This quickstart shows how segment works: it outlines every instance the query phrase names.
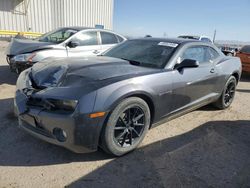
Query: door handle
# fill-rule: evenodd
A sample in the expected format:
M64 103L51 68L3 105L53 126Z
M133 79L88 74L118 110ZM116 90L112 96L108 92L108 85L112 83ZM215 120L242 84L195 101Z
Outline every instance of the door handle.
M93 53L96 54L101 53L97 50L94 50Z
M215 73L215 69L213 67L210 71L210 73Z

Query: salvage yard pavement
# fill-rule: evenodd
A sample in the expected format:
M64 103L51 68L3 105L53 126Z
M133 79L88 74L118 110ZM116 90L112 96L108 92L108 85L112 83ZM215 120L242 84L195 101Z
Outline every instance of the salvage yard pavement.
M60 147L49 144L32 137L18 128L18 123L16 118L13 113L13 100L15 88L15 84L17 77L15 73L11 73L5 60L4 51L8 42L0 42L0 164L0 187L110 187L214 187L250 187L250 75L244 75L238 86L235 100L230 108L223 111L217 110L210 106L205 107L154 128L149 131L140 147L136 150L120 158L113 158L101 151L88 154L76 154Z

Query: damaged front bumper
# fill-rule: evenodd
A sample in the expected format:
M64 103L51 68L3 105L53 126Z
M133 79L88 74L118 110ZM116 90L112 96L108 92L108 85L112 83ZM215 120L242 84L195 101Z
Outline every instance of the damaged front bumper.
M15 111L20 112L20 110L25 111L18 115L19 126L26 131L36 137L43 140L56 145L62 146L74 152L79 153L86 153L96 151L98 147L99 137L102 126L105 118L90 118L88 114L80 114L76 112L72 114L63 112L51 112L47 110L35 107L27 107L21 99L18 104L17 100L20 97L16 96L15 103Z
M35 63L31 62L26 61L26 62L15 61L14 58L8 57L6 57L7 61L9 65L9 67L12 72L17 72L15 73L19 74L24 70L29 68L33 66L33 65Z
M27 78L30 71L26 70L19 77L17 84L17 88L15 97L14 102L14 106L15 112L18 116L19 124L20 127L32 135L47 142L64 147L74 152L79 153L86 153L98 150L99 138L104 121L106 117L105 116L97 118L90 118L90 114L82 110L81 105L77 106L74 111L67 111L59 109L57 110L52 110L45 105L43 105L47 103L39 104L33 104L31 99L35 97L39 96L38 92L32 87L30 82ZM88 99L80 101L88 106L87 101L91 101ZM41 90L41 93L47 92L42 90ZM92 107L92 105L88 105Z
M62 146L74 152L79 153L85 153L92 152L97 150L98 142L98 138L94 136L98 134L97 128L99 123L99 119L90 119L87 117L84 118L67 116L59 114L53 114L48 112L42 111L42 112L36 109L30 109L28 113L25 113L19 116L19 126L29 133L38 138L50 143L57 145ZM96 130L93 129L95 126Z

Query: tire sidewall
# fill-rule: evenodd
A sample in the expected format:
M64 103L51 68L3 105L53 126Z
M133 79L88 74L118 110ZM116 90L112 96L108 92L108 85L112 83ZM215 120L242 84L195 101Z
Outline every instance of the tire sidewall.
M112 112L107 122L105 129L104 135L104 139L105 145L109 152L117 156L120 156L133 150L141 143L147 132L149 128L150 124L150 110L146 102L140 98L136 97L132 97L130 98L124 99L121 103L120 102ZM134 106L139 106L143 111L145 115L145 126L141 136L140 137L132 146L124 147L124 148L117 145L117 144L114 139L114 127L116 126L117 120L120 114L120 113L124 112L124 110Z

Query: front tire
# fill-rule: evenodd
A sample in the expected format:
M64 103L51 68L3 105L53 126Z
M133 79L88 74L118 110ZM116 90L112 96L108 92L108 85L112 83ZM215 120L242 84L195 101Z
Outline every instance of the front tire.
M110 153L116 156L120 156L125 154L135 149L141 142L145 136L149 128L150 124L150 110L146 102L140 98L136 97L131 97L126 99L125 99L114 109L110 115L105 128L102 133L102 139L101 144L103 149L108 153Z
M234 76L230 76L230 77L226 83L225 85L221 96L214 104L217 108L221 109L225 109L229 107L232 103L234 98L237 84L237 81L235 77Z

